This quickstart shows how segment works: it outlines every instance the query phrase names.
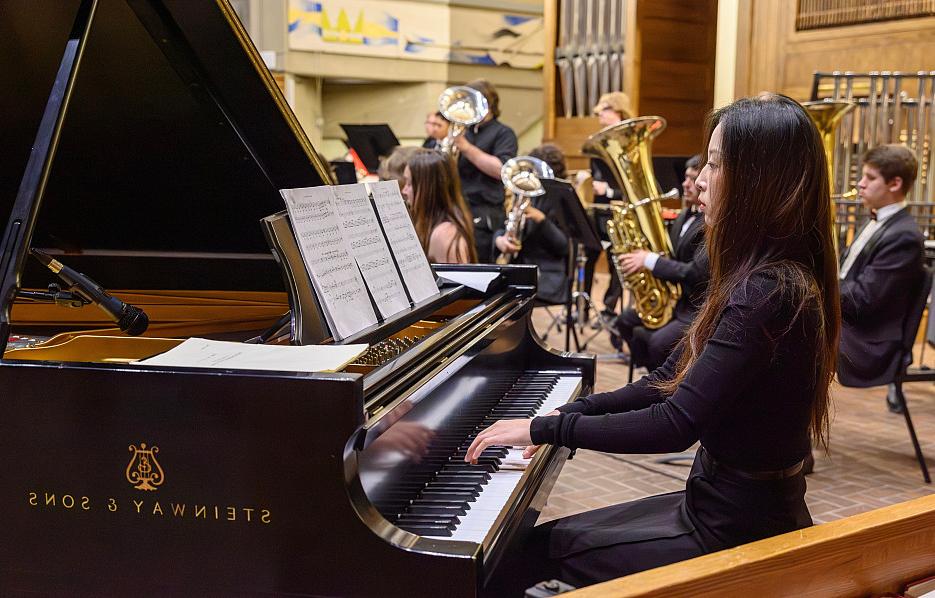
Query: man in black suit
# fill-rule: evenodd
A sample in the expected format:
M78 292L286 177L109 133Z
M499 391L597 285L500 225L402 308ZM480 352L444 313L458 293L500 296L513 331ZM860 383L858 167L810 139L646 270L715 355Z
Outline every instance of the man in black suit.
M698 210L698 191L695 185L695 179L700 171L701 155L695 155L686 162L686 176L682 184L685 206L669 230L674 255L670 259L647 251L638 251L617 257L622 268L628 275L644 268L649 269L655 278L682 284L682 294L675 306L673 319L660 328L653 330L645 328L635 310L631 308L625 309L613 324L617 335L612 334L611 341L618 349L622 348L622 341L627 341L634 363L646 366L650 371L662 365L693 320L702 302L709 275L708 261L704 243L704 217Z
M873 215L842 256L840 282L843 322L838 363L838 379L846 386L869 387L890 383L899 367L904 320L923 276L923 238L913 217L905 208L905 198L916 177L918 163L912 152L903 144L891 144L873 148L863 156L862 177L857 185L861 200ZM899 410L893 401L889 401L891 410Z

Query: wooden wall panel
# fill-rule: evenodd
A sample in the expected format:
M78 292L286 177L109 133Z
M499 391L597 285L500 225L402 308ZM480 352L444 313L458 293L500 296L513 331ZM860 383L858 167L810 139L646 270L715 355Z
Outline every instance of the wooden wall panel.
M743 38L748 57L744 62L745 70L737 73L738 95L750 95L765 90L781 92L800 100L807 100L810 92L813 72L834 70L862 72L877 70L903 71L934 70L935 64L935 17L900 20L806 31L795 31L795 17L796 3L783 0L747 0L749 24L740 22L738 29Z
M717 0L627 0L628 21L625 86L637 115L657 115L666 118L669 128L655 141L654 155L689 155L700 151L705 117L713 105L717 9ZM548 49L549 40L556 40L557 0L546 0L545 15L547 47L544 67L546 108L545 140L557 143L565 152L571 169L586 167L587 161L580 153L581 145L588 135L597 131L599 127L595 118L580 118L566 119L558 115L556 107L560 105L555 79L554 52Z
M654 155L689 155L701 151L704 119L713 102L717 9L716 0L667 0L663 2L640 2L638 10L638 25L642 47L640 75L640 115L660 115L667 119L668 129L655 141Z

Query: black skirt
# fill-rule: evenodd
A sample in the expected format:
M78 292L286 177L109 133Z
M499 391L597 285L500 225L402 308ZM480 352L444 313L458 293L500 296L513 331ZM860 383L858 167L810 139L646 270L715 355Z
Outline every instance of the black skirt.
M696 456L684 491L656 496L575 515L536 527L540 554L548 546L543 574L555 575L577 588L809 526L812 522L804 499L806 482L802 473L779 480L750 480L725 473L701 458L702 447Z

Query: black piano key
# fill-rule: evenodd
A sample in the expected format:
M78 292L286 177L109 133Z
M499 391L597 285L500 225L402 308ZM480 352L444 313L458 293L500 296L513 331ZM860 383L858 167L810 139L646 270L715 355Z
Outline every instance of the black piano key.
M409 507L406 512L411 514L432 515L462 516L466 514L467 509L462 506L438 506L414 504Z
M415 507L454 507L462 509L466 512L470 510L472 506L471 503L477 500L473 497L468 497L460 499L452 498L435 499L430 497L423 497L414 500L411 504L399 509L398 512L411 512L411 509Z
M423 516L404 514L397 519L397 525L419 524L420 525L433 525L446 526L453 531L460 522L459 517L446 517L438 518Z
M460 492L456 490L428 490L419 495L419 498L412 499L412 505L424 500L430 501L435 500L449 500L456 503L465 502L475 502L480 493L476 491L470 492Z
M399 527L416 535L429 536L438 536L449 537L453 535L453 530L448 528L448 526L439 525L417 524L400 525Z

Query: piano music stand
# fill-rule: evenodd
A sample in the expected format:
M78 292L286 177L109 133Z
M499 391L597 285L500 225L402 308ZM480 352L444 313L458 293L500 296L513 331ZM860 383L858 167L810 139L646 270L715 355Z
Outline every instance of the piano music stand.
M576 274L579 255L584 256L584 250L602 252L603 248L593 221L588 215L578 198L573 186L566 181L554 179L542 179L548 201L558 202L561 207L560 216L560 225L568 237L568 262L566 268L568 275L568 289L565 302L565 350L570 352L571 338L574 337L576 350L581 352L582 346L573 325L572 306L581 293L574 290L576 282L584 283Z
M380 158L390 155L395 147L399 146L400 142L391 129L388 124L362 124L358 125L348 124L340 124L348 139L348 144L357 154L369 173L376 173L379 167Z

